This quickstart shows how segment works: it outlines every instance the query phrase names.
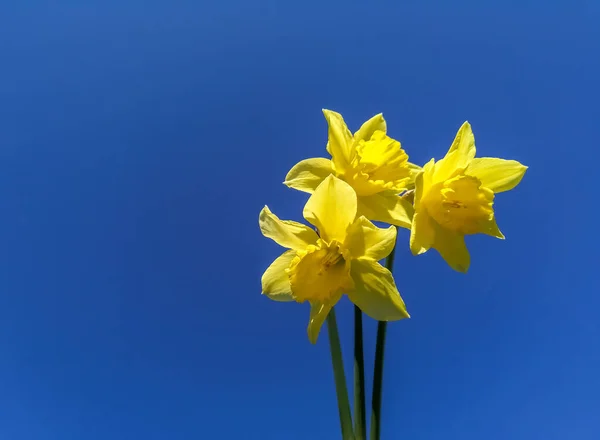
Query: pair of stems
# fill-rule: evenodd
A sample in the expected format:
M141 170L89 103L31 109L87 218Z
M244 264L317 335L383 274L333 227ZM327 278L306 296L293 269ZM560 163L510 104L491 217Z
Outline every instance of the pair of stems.
M343 440L367 440L366 429L366 423L364 373L362 314L361 310L355 305L354 310L355 325L354 330L354 427L353 425L345 378L339 337L334 309L332 308L327 318L328 329L340 419ZM381 406L383 371L385 342L387 322L379 321L377 331L371 410L370 440L380 440ZM395 253L395 246L386 260L386 268L392 272Z

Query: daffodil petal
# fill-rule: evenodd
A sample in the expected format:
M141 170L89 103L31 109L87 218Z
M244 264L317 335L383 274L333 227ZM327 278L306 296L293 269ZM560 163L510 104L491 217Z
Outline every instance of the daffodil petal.
M523 177L528 167L523 165L517 161L513 160L507 160L496 158L475 158L470 163L465 174L477 177L482 183L482 185L497 193L510 190L517 186Z
M357 208L357 198L356 194L350 185L332 175L330 175L318 186L305 205L303 213L306 220L317 227L322 239L329 243L332 240L337 240L340 244L345 241L346 233L348 226L353 223L356 216Z
M470 256L464 240L464 236L438 226L435 232L435 241L433 246L440 254L445 261L456 271L466 273L470 265Z
M352 261L351 271L355 284L355 289L348 293L349 299L361 309L366 314L372 318L381 321L394 321L409 317L406 307L397 289L392 275L390 271L375 261L366 258L363 258Z
M352 157L352 135L344 121L342 115L334 111L323 109L323 113L328 123L328 138L327 151L331 154L333 163L337 172L342 173L347 169Z
M378 193L368 196L362 196L358 198L358 214L364 216L373 221L379 221L395 225L401 227L411 229L412 218L414 211L412 204L401 197L394 194L384 193Z
M414 207L415 210L418 210L421 200L427 189L431 183L431 178L433 171L435 167L435 162L433 158L423 167L423 171L416 174L415 179Z
M291 188L308 193L313 193L317 186L329 175L333 173L332 163L331 160L323 158L311 158L299 162L289 171L285 179L284 184Z
M474 137L471 126L468 122L464 122L458 131L453 142L446 155L443 159L436 163L434 180L437 182L448 179L456 170L465 168L475 156L476 150Z
M471 126L466 120L459 129L451 146L448 152L449 153L455 150L459 152L459 159L463 165L457 166L460 168L466 165L469 161L475 157L476 153L475 141Z
M300 250L305 249L308 245L312 245L316 244L318 237L315 231L307 226L293 221L282 221L265 206L261 211L259 217L259 226L264 236L270 238L280 245L284 247L296 250Z
M386 122L382 114L377 114L365 122L360 128L354 135L354 142L357 143L361 140L365 141L369 140L375 131L382 131L384 134L387 131Z
M312 302L311 306L309 322L307 330L309 340L312 344L316 343L322 326L328 315L330 311L333 306L319 302Z
M290 265L291 262L296 255L296 251L290 250L284 253L274 260L264 273L261 280L263 294L273 300L282 302L293 301L294 299L292 295L290 281L286 270Z
M396 228L393 226L383 229L376 226L363 216L361 216L349 227L345 245L353 258L366 257L376 261L380 260L388 256L391 252L396 241Z
M505 239L505 237L497 225L495 215L491 217L491 219L484 224L483 223L481 233L497 238L501 239Z
M433 221L429 216L425 210L421 212L416 212L413 218L410 239L410 248L413 255L418 255L423 253L430 249L434 242L435 236L435 231L431 222Z

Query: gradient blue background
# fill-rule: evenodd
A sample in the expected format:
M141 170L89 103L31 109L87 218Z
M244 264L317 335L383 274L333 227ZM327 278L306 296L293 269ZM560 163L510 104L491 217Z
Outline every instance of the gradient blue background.
M323 156L326 136L322 107L342 112L353 129L375 113L384 112L392 136L399 139L417 164L443 156L460 124L468 118L474 128L479 155L515 158L531 167L518 189L497 196L497 218L507 240L476 236L468 240L473 262L468 276L451 271L434 251L417 258L408 253L408 231L401 230L395 277L413 318L389 326L382 432L385 439L600 439L600 387L597 171L600 130L600 6L597 1L429 2L304 2L8 1L0 7L0 439L334 439L339 431L326 331L315 347L306 338L307 305L273 303L260 295L260 275L282 249L259 234L258 213L265 203L282 218L300 220L305 196L280 184L289 168L302 158ZM351 308L345 300L337 314L351 373ZM374 322L366 321L368 377L374 348Z

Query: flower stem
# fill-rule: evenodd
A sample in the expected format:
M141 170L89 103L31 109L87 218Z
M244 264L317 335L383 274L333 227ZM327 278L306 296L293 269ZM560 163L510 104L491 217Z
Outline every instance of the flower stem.
M340 343L335 314L333 307L327 317L327 322L331 353L338 405L342 436L343 440L354 440L354 436L352 424L352 419L346 384Z
M381 409L383 370L386 332L387 328L387 322L380 321L377 328L376 345L373 382L372 401L371 427L370 432L370 440L380 440ZM385 267L392 273L393 267L396 247L394 247L386 260Z
M358 307L354 305L354 383L354 429L356 440L367 440L366 432L365 399L364 374L363 336L362 313Z

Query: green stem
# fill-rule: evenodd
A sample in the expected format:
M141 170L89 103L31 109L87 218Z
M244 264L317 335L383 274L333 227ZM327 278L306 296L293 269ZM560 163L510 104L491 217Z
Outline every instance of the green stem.
M343 440L354 440L354 435L353 430L351 413L347 390L339 337L334 309L332 308L327 317L327 322L331 353L338 404L342 436Z
M371 419L370 440L380 440L381 409L383 370L386 332L387 328L387 322L380 321L378 324L376 342L376 348L374 370L372 400L372 412ZM396 247L395 246L387 258L385 266L392 273Z
M355 320L354 335L354 414L355 431L356 440L367 440L366 432L365 399L364 376L363 334L362 313L358 307L354 305L354 318Z

